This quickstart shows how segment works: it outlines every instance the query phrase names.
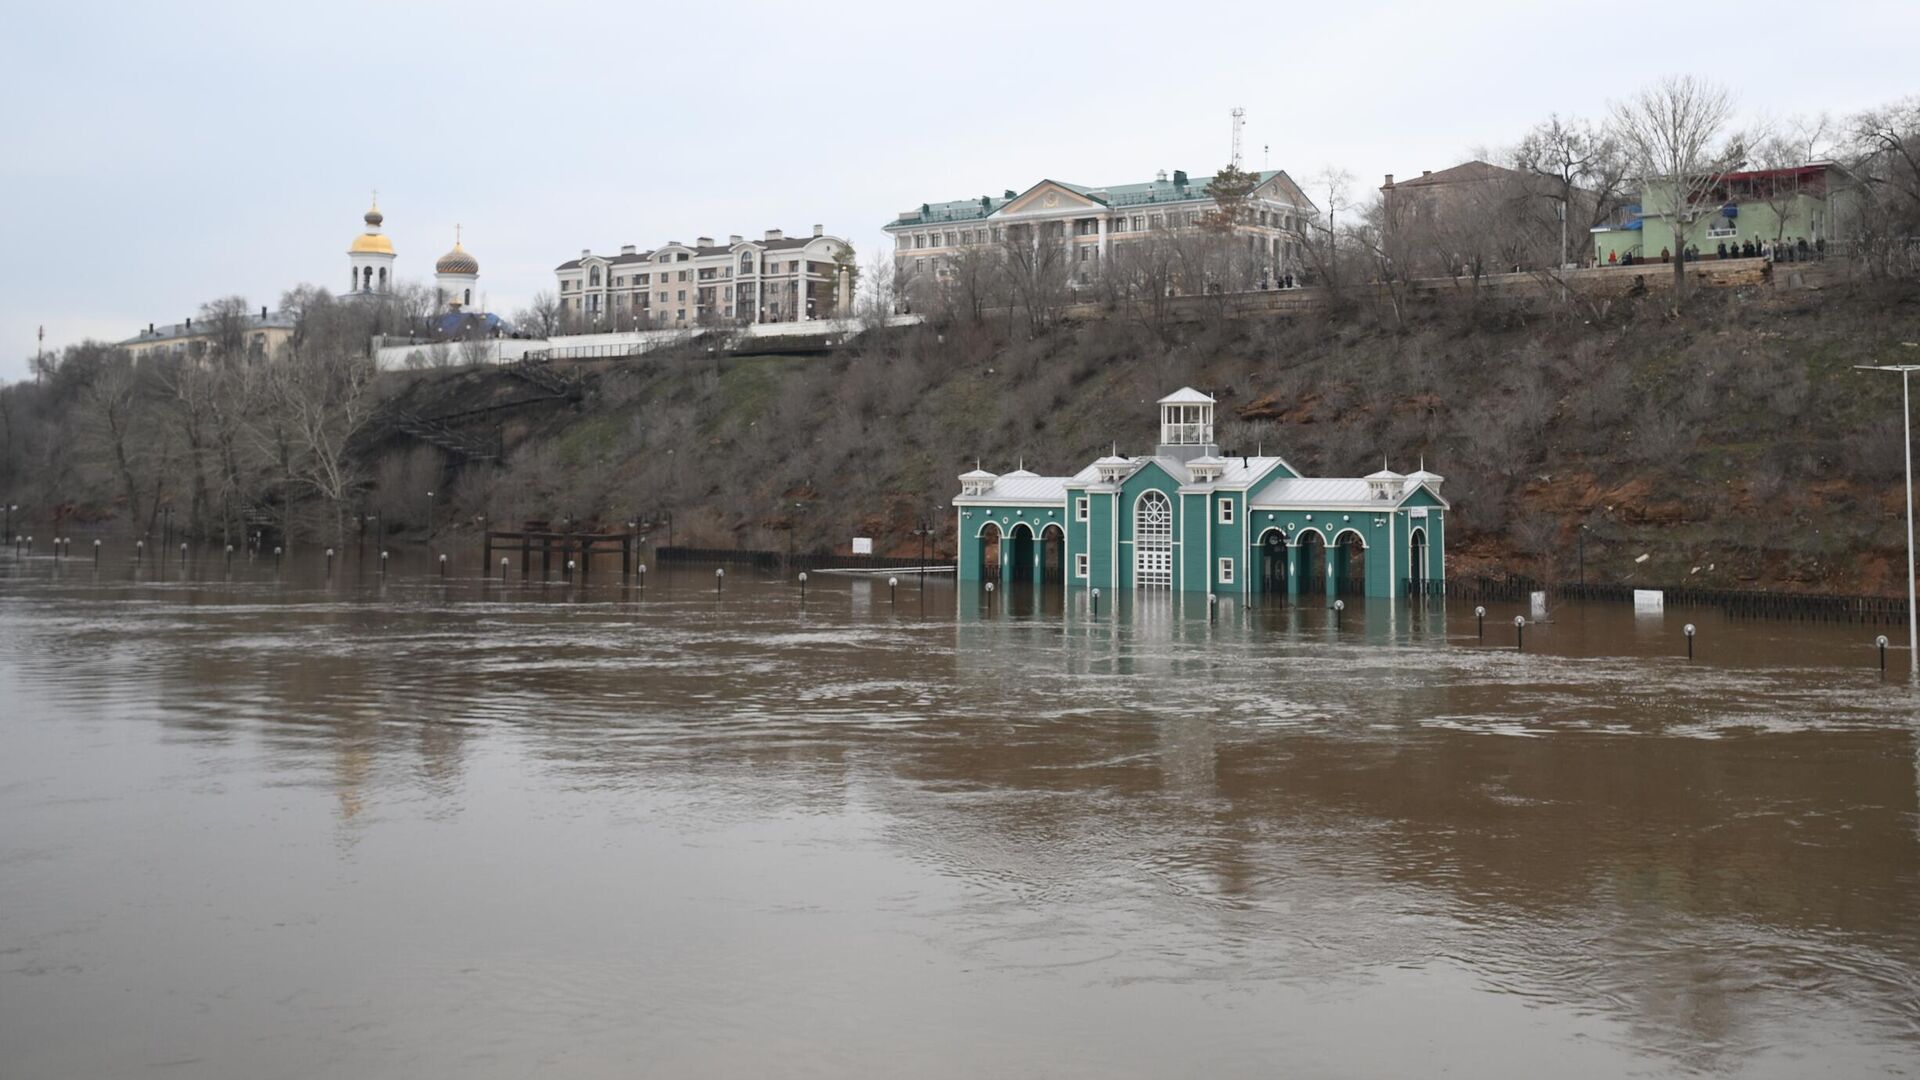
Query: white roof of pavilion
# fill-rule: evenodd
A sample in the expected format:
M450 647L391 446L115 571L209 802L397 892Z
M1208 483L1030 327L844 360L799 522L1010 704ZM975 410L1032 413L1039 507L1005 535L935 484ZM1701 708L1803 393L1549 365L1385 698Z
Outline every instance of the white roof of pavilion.
M1215 399L1208 395L1188 387L1184 387L1179 390L1160 399L1156 404L1215 404Z
M1372 498L1372 487L1365 478L1295 478L1277 478L1253 493L1249 502L1249 510L1336 509L1371 511L1387 511L1395 508L1422 485L1408 485L1393 499ZM1443 508L1448 506L1444 499L1439 499ZM1438 500L1438 494L1427 490Z
M1067 496L1066 486L1069 482L1082 483L1090 482L1097 474L1091 466L1072 477L1059 477L1039 476L1024 470L1000 476L986 493L978 496L962 496L955 502L965 504L1056 505L1064 507Z

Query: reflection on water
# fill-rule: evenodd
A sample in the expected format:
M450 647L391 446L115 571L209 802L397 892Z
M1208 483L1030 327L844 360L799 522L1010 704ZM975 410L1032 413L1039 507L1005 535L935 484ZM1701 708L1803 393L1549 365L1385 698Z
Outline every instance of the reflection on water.
M645 588L480 581L473 561L442 583L421 552L398 553L390 575L343 558L329 580L317 560L133 568L0 560L0 1057L9 1076L1042 1075L1846 1075L1911 1068L1920 1038L1920 821L1915 696L1876 671L1872 627L1730 622L1703 611L1642 620L1617 605L1563 606L1514 649L1510 607L1489 612L1483 644L1470 609L1357 602L1337 618L1319 602L1194 602L1011 589L988 609L970 593L815 574L806 594L735 568L717 596L709 568L652 573ZM1698 660L1685 660L1684 621L1699 624Z

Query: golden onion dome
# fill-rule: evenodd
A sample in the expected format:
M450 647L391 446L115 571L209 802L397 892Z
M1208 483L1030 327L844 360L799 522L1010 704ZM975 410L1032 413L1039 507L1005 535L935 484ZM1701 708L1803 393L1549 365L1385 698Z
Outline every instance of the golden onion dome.
M441 257L435 264L435 273L440 274L469 274L476 275L480 272L477 260L469 253L464 250L458 240L453 249Z
M365 233L355 238L349 249L349 254L360 254L365 253L391 255L395 253L389 238L384 235L372 233Z

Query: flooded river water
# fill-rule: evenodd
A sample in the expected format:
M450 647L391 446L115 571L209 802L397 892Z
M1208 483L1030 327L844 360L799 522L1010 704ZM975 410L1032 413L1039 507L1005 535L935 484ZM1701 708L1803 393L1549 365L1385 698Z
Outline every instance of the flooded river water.
M654 571L645 588L534 586L343 565L329 581L309 555L282 573L243 561L189 575L0 555L0 1075L10 1078L695 1076L928 1077L1901 1075L1920 1066L1920 698L1876 667L1872 636L1905 628L1727 621L1710 612L1563 605L1513 649L1512 605L1491 605L1483 644L1469 607L1319 606L1134 603L1092 614L1083 595L1013 591L987 611L952 589L814 574L806 596L745 569ZM1679 626L1701 627L1692 663Z

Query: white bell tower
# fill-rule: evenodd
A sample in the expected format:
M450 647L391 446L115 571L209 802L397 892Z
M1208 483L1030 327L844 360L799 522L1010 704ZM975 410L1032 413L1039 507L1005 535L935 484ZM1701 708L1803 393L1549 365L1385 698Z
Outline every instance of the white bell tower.
M351 275L350 293L361 294L390 293L394 286L394 265L397 255L388 237L380 232L384 218L377 205L377 192L374 201L363 217L366 228L364 233L356 237L349 248Z

